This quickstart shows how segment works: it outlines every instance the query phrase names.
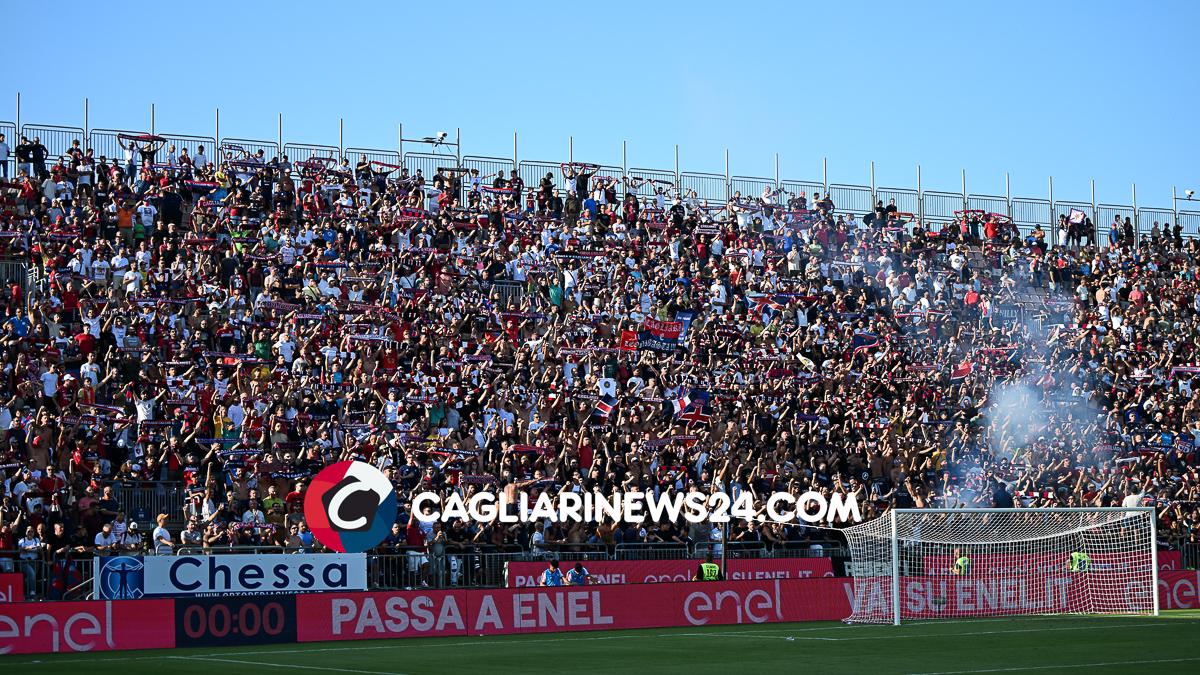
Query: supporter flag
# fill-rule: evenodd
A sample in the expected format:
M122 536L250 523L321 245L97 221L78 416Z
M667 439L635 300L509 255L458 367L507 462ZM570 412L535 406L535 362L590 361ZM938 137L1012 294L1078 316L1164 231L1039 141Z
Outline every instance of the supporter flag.
M672 415L675 419L689 422L697 420L693 418L703 414L704 409L708 406L711 396L706 390L692 389L680 398L670 401L672 408Z
M620 337L619 349L623 351L636 351L638 347L638 335L636 331L628 330L622 330Z
M694 404L691 409L680 415L679 420L691 424L695 423L700 424L706 424L710 421L711 415L711 407L706 403L702 404Z
M960 383L965 380L965 378L973 372L974 363L970 361L964 361L963 363L951 370L950 379L951 383Z
M1086 214L1084 211L1076 209L1071 209L1068 216L1068 221L1072 224L1080 225L1083 224L1086 218Z
M598 399L595 407L591 413L592 417L607 421L618 402L617 397L607 394L605 394Z
M809 370L817 371L817 366L814 361L802 354L797 353L796 356L797 359L803 367Z
M693 311L681 311L676 311L675 320L681 324L681 329L679 339L682 343L686 339L689 328L695 317L696 313Z
M852 345L853 353L857 354L864 351L868 351L878 346L880 342L878 335L868 332L857 332L852 339Z
M781 311L786 308L788 301L788 297L781 295L761 295L753 298L756 307L760 312L765 308L769 308L776 311Z
M683 326L682 322L676 321L666 322L648 318L643 323L642 329L638 336L638 349L646 349L659 352L672 353L679 344Z

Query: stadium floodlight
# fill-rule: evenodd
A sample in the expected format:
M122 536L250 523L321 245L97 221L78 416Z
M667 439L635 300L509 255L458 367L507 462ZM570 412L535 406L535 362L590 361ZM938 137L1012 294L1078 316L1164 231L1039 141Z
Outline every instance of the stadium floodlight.
M899 623L903 620L1058 614L1158 614L1155 512L1151 507L1112 508L1010 509L893 509L888 515L845 529L851 555L848 572L853 576L854 604L848 623Z

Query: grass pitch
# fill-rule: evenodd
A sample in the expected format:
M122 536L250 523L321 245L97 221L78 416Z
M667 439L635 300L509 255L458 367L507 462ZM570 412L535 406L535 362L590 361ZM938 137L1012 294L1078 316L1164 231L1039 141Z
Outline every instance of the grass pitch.
M128 675L132 673L202 673L210 675L241 673L365 673L373 675L443 673L686 673L775 673L808 670L822 673L911 674L1026 673L1200 673L1200 610L1165 612L1159 617L1031 617L925 622L893 626L850 626L834 623L765 624L460 638L426 638L197 649L193 648L117 653L0 656L0 672L34 675L73 673Z

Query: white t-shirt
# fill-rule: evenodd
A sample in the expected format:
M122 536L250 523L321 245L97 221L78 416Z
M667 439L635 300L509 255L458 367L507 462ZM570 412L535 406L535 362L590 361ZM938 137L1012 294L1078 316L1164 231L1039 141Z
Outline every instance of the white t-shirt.
M52 397L56 395L59 381L59 374L47 371L40 376L43 387L43 394L48 397Z
M135 399L135 405L137 412L137 422L154 421L154 415L155 400L151 398L146 400Z
M147 204L137 207L137 213L144 228L148 228L152 227L158 211L153 205Z
M162 538L171 542L171 536L169 532L165 527L159 526L154 529L152 535L152 541L156 555L164 555L172 553L172 547L168 545L161 543Z

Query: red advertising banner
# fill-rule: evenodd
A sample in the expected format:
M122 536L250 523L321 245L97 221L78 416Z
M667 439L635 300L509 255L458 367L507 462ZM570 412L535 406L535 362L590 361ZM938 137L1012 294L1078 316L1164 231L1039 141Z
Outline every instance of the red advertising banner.
M1181 571L1168 571L1160 572L1158 590L1161 610L1176 609L1200 609L1200 575L1194 570L1183 570Z
M0 606L0 654L103 651L138 649L171 648L175 646L174 608L172 599L153 600L9 603Z
M812 580L745 581L617 586L305 595L297 597L297 613L306 619L297 625L299 642L396 637L474 635L709 625L842 619L849 614L849 587L839 579L823 578Z
M24 599L24 576L19 573L0 573L0 603L17 602L22 602Z
M1183 570L1182 551L1174 550L1165 551L1161 550L1157 552L1157 562L1159 571L1179 570Z
M0 605L0 654L125 650L175 647L177 628L189 641L216 646L267 642L340 640L403 637L456 636L833 620L850 616L854 585L847 577L801 579L479 590L330 593L242 598L170 599L71 602L11 603ZM1067 608L1058 601L1064 578L1054 574L1038 588L1011 583L1011 579L991 580L950 577L905 578L901 586L907 615L917 604L928 617L948 612L979 612L991 607L1052 611ZM1158 589L1161 609L1200 609L1200 577L1195 570L1162 572ZM225 617L262 617L267 635L248 638ZM1124 586L1131 603L1143 603L1146 593L1133 582ZM885 602L885 593L878 586L862 598L868 602Z
M676 559L672 560L647 560L587 561L582 563L592 577L594 584L635 584L691 581L701 560ZM728 581L749 580L794 579L832 577L834 574L830 558L731 559L727 561L726 573ZM547 566L545 562L508 562L506 586L510 588L535 586L539 585L538 579ZM576 564L568 561L562 563L564 573Z

